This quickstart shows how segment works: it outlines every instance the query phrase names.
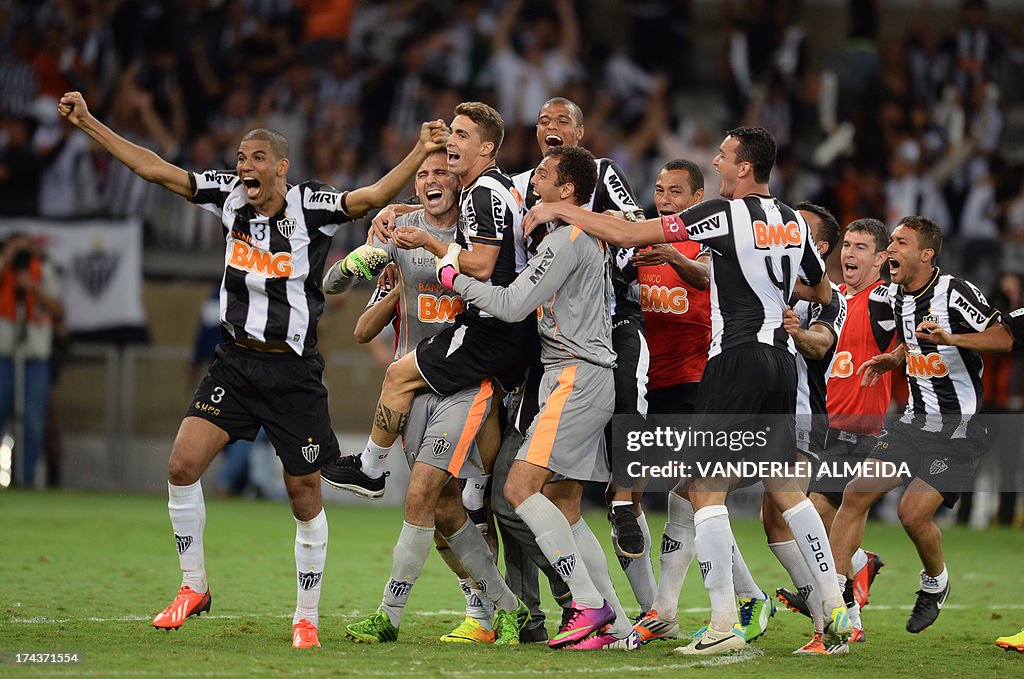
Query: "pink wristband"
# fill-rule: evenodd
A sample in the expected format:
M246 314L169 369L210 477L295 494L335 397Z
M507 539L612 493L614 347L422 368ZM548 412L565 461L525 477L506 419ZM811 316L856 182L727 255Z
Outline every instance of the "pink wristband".
M440 272L440 281L445 288L449 290L454 290L454 281L458 273L452 265L445 265Z

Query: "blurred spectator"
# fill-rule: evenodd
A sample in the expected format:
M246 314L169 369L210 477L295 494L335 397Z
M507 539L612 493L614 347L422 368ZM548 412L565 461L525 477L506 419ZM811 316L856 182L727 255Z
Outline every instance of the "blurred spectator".
M885 221L892 227L903 217L909 215L926 215L940 226L945 237L952 233L954 226L951 221L950 212L940 192L930 178L921 174L919 170L920 156L920 148L916 140L904 139L898 146L890 161L889 170L890 176L885 185L886 204Z
M23 234L17 233L9 236L0 250L0 431L5 431L10 427L15 433L15 450L20 452L21 470L14 475L23 487L33 488L47 419L50 384L50 358L53 345L54 319L63 314L57 276L50 262L34 248L29 238Z
M37 213L40 185L43 166L43 159L36 153L31 142L36 125L33 119L22 116L0 116L0 215L12 216L17 215L32 215Z

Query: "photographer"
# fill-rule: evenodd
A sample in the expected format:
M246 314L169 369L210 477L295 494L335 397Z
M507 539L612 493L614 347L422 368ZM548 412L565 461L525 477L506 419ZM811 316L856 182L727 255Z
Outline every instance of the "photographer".
M51 265L32 245L27 235L16 232L8 237L0 250L0 432L13 430L16 436L15 449L22 451L23 470L15 478L25 487L33 487L47 417L50 369L54 319L62 313L57 277ZM19 395L21 404L14 402Z

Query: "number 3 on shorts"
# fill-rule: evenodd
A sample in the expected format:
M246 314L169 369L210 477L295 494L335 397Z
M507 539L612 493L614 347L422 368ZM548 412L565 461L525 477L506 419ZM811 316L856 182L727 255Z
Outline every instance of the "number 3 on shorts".
M215 403L219 403L222 401L225 391L223 387L218 386L213 388L212 393L210 398L211 402Z

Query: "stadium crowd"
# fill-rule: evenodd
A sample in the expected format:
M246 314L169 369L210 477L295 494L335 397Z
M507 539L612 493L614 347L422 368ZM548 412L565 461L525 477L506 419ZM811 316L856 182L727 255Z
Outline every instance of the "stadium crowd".
M293 142L293 170L337 186L357 185L393 166L412 140L418 121L447 116L457 101L493 101L509 123L502 168L514 173L532 165L532 120L542 101L558 93L580 103L587 114L588 146L597 156L614 158L636 185L650 185L666 157L708 158L719 130L739 123L760 124L776 134L781 153L772 188L790 201L811 200L833 210L843 225L870 212L892 221L920 203L936 216L946 236L962 239L965 274L978 269L987 288L1000 264L996 242L1024 240L1024 175L1018 154L1001 144L1006 100L1019 105L1022 94L1011 85L1024 74L1024 30L1019 22L996 23L982 2L964 2L949 33L936 28L925 2L901 35L885 30L886 11L882 3L854 0L846 3L847 34L824 60L811 62L811 36L822 28L801 22L801 2L732 1L722 4L713 67L694 48L702 4L685 1L608 2L455 0L359 3L348 0L126 0L118 2L10 0L4 3L0 45L0 212L58 217L143 215L165 248L215 248L219 229L197 211L183 209L103 157L82 135L57 124L53 102L65 91L80 90L129 137L188 167L230 166L239 134L259 124L280 130Z

